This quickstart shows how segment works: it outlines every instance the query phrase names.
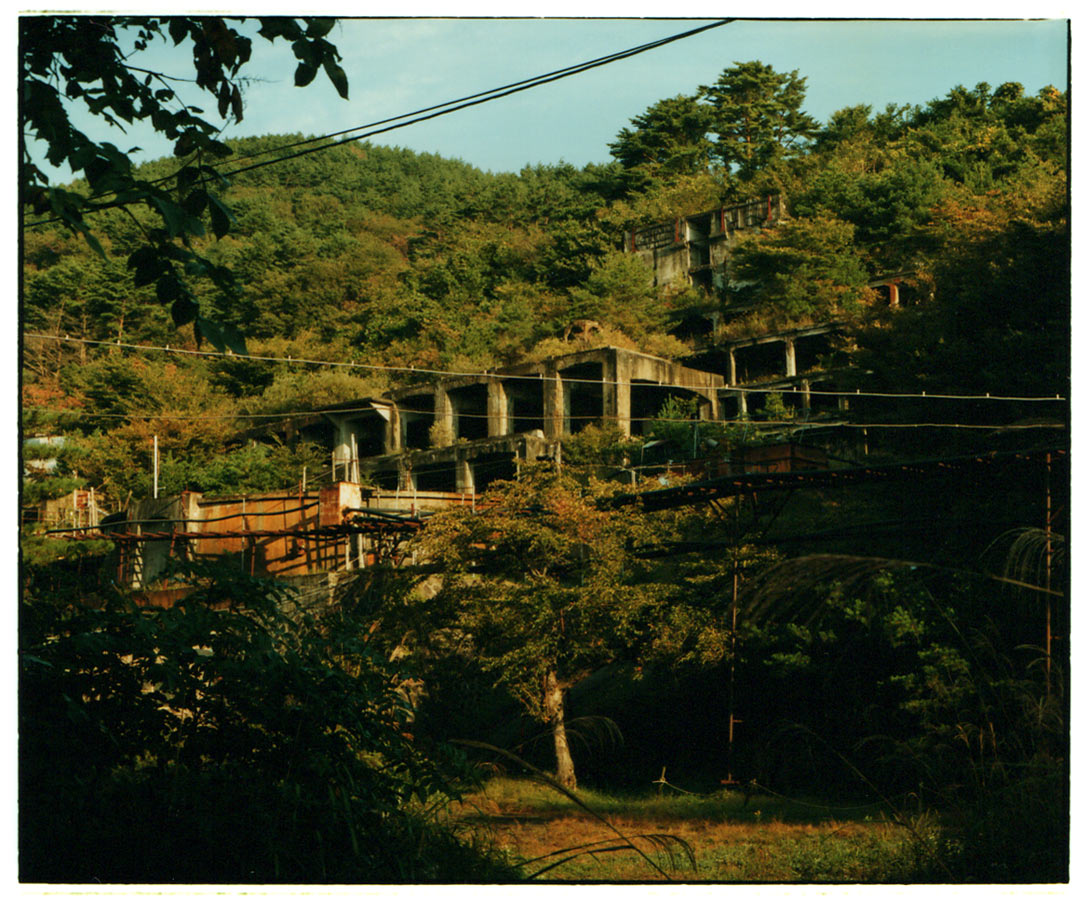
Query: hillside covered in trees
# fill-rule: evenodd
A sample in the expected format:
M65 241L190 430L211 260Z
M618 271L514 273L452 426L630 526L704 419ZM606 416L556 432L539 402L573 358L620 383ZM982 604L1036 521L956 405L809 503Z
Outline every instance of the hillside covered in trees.
M1067 870L1068 755L1066 651L1049 643L1067 624L1062 470L1018 470L996 486L988 469L959 481L868 483L850 494L832 486L790 504L741 494L711 505L636 506L635 493L692 482L664 465L633 486L595 477L661 441L694 458L748 444L760 416L693 425L690 411L666 402L638 440L593 427L565 439L559 467L543 464L494 489L488 518L463 508L439 515L410 545L431 567L418 577L399 564L365 570L343 607L318 623L282 614L290 594L270 587L258 614L239 611L237 599L259 590L238 574L204 579L195 599L151 618L82 581L111 547L23 530L24 789L46 797L24 823L35 834L56 826L82 853L67 872L89 876L105 853L119 880L159 880L186 846L209 849L240 830L258 851L215 862L210 880L234 880L250 866L265 880L509 880L517 870L409 817L467 771L464 736L515 749L575 789L571 751L541 749L536 729L574 717L571 740L583 781L632 791L668 766L694 790L738 785L883 803L915 847L906 880L1059 881ZM261 425L428 381L437 373L475 373L606 344L703 366L730 340L834 320L839 328L820 366L834 373L829 390L875 395L841 408L868 462L900 463L1003 452L1060 454L1068 444L1070 282L1067 95L1051 86L1029 96L1019 84L956 86L923 106L843 108L821 124L804 112L805 78L752 61L730 65L717 81L637 112L609 147L611 163L487 173L459 161L363 142L293 156L304 135L270 135L231 143L221 207L207 208L208 234L192 241L201 258L233 272L234 289L190 271L188 285L209 327L244 337L246 353L222 354L171 314L173 299L130 263L154 224L140 210L111 208L88 218L103 252L55 222L23 230L21 384L24 448L23 507L89 487L110 512L152 494L151 441L158 447L157 490L224 495L297 488L301 477L331 479L325 450L303 440L252 439ZM632 231L771 195L783 198L786 216L737 238L724 279L709 287L661 282L625 241ZM139 860L86 835L124 833L124 813L153 818L165 790L180 830ZM219 792L253 801L277 826L259 835L219 800L200 806ZM45 757L86 747L93 780L71 774L51 783ZM152 184L173 174L177 162L164 158L138 170ZM66 874L38 851L27 858L45 879ZM132 710L70 697L122 698L144 696ZM895 275L904 301L892 308L878 288ZM776 395L759 414L766 419L795 417ZM254 701L244 679L267 685L267 705ZM409 716L404 699L416 682L427 687ZM399 871L399 847L424 848ZM627 743L594 742L618 726ZM1037 398L1037 404L989 402L990 397ZM67 608L80 590L93 601Z
M250 354L368 364L373 371L207 360L110 348L105 343L196 348L190 325L178 330L151 287L135 288L125 264L147 226L131 213L107 210L94 219L107 258L55 227L26 230L23 295L25 427L34 432L105 434L116 449L146 438L150 424L97 418L135 412L225 416L304 409L367 395L411 377L406 367L474 372L553 351L572 320L593 319L604 328L602 340L681 360L696 347L674 336L688 309L754 303L763 325L845 316L856 326L848 349L869 387L1033 394L1063 394L1068 366L1068 269L1065 96L1052 88L1026 97L1018 85L959 87L921 108L843 109L822 126L801 113L805 79L747 62L723 73L721 85L661 101L634 119L610 147L616 161L599 167L541 166L514 174L486 174L460 162L375 145L350 144L241 172L223 194L234 216L229 233L201 248L210 260L231 267L239 287L232 296L197 278L191 282L207 317L244 332ZM647 267L621 249L624 231L772 193L787 197L790 220L747 239L734 255L735 280L715 297L655 288ZM164 449L196 463L223 434L222 424L154 422ZM881 320L867 284L885 274L906 271L920 304ZM234 146L231 168L271 160L298 135L245 140ZM90 457L79 468L91 482L123 492L136 486L113 458L109 472ZM171 161L148 164L140 175L152 181L171 172Z

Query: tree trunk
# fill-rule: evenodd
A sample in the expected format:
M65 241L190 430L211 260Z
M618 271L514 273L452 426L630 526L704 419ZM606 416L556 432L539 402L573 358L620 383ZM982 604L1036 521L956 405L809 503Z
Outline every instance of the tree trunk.
M565 727L563 689L554 670L548 670L545 681L545 708L552 726L557 764L556 776L559 783L569 790L574 790L577 786L573 762L570 752Z

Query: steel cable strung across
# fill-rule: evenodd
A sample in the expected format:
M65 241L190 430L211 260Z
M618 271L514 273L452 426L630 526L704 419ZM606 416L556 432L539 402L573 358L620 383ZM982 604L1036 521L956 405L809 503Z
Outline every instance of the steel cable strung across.
M544 379L541 374L523 375L493 371L455 371L406 366L390 366L378 364L257 355L243 355L160 346L135 344L38 333L24 333L25 338L58 341L145 351L155 351L243 362L270 362L360 369L452 378L475 378L542 383ZM990 394L951 394L931 393L854 391L823 391L811 389L805 393L815 396L851 398L866 397L894 399L982 401L1033 402L1064 402L1068 399L1058 394L1052 396L1013 396ZM793 393L782 389L729 385L708 388L704 385L665 384L653 382L633 382L605 379L561 377L564 384L586 384L621 387L633 386L676 390L697 388L748 394ZM365 411L331 409L259 414L215 415L206 418L277 418L309 413ZM168 414L133 415L133 417L169 417ZM125 414L97 414L104 417L119 416Z
M1069 453L1064 449L1026 451L994 451L982 454L905 463L786 473L750 473L712 478L675 487L634 494L622 494L601 502L604 509L638 505L647 510L659 510L712 501L721 498L759 491L821 487L953 474L980 466L992 466L1002 462L1038 462L1049 457L1065 462Z
M730 23L736 20L726 18L674 35L561 69L465 97L372 123L385 126L357 135L251 165L221 173L224 178L356 141L442 116L591 70L598 67L622 60ZM277 148L286 149L326 139L373 126L362 125ZM61 220L55 217L23 223L23 227L36 227L54 223ZM87 211L94 212L126 205L114 202L102 204ZM110 196L108 192L86 198L92 200ZM273 148L242 159L277 151ZM176 174L152 183L159 184L174 178ZM407 121L385 125L411 116L415 116Z

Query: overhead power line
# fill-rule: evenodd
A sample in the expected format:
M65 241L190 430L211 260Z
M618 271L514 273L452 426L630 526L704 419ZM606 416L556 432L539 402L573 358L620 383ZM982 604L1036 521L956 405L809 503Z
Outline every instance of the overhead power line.
M290 143L240 156L232 156L229 162L234 163L257 157L313 144L366 129L386 125L400 120L424 115L457 104L465 104L485 98L494 99L491 95L505 96L515 89L523 90L632 56L731 22L736 19L723 19L713 23L679 34L660 39L580 63L440 103L395 116ZM362 139L362 135L352 139Z
M1038 422L1005 424L922 422L901 423L828 421L793 419L756 419L752 418L708 419L674 418L650 416L587 415L563 415L564 420L572 421L661 422L688 424L697 426L712 425L764 426L789 427L797 429L830 428L875 429L940 428L996 431L1049 429L1064 430L1065 424L1054 422ZM94 419L208 421L223 421L235 419L284 419L307 415L334 414L346 414L371 411L371 407L299 410L292 412L220 414L177 414L166 412L144 413L100 413L77 409L65 409L42 406L27 406L27 410L63 415L82 416ZM458 412L457 418L482 419L490 418L486 413ZM406 408L397 404L402 413L432 415L434 411Z
M498 99L622 60L730 23L736 19L723 19L712 23L623 51L520 82L504 89L500 88L476 96L463 102L450 101L456 105L443 104L432 111L396 124L392 124L295 153L225 172L224 177L229 177L280 162L296 158L343 144L365 139L383 133L435 118Z
M226 178L344 144L357 141L498 99L628 58L730 23L736 19L726 18L679 33L587 61L480 92L367 124L355 126L226 161L221 165L226 166L240 161L312 144L319 144L291 154L220 173ZM60 219L54 218L23 223L25 227L34 227L54 223ZM331 139L369 128L371 130L335 141ZM110 196L110 192L104 192L87 198L95 200ZM161 184L176 177L175 173L152 183ZM110 208L115 204L107 203L89 212Z
M495 371L459 371L410 366L396 366L348 361L321 360L303 357L284 357L265 355L243 355L161 346L134 344L31 332L23 334L26 338L111 347L133 350L162 352L238 362L269 362L354 369L377 372L387 372L455 378L472 377L539 382L542 376L509 374ZM1027 402L1064 402L1066 398L1058 394L1051 396L1014 396L991 394L948 394L924 392L905 392L901 393L854 390L850 391L826 391L811 389L805 393L815 396L854 398L865 397L892 399ZM563 376L563 382L574 384L600 384L610 386L658 387L664 389L682 389L690 386L584 378L570 378ZM785 393L781 388L763 388L745 385L724 385L719 389L735 393L756 394Z

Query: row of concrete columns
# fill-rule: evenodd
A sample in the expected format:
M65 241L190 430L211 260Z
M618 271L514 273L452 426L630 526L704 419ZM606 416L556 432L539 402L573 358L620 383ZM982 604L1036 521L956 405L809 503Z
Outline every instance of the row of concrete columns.
M622 359L610 358L602 362L601 399L601 420L614 422L624 435L631 435L632 401L632 381L630 368ZM547 364L539 382L541 389L541 420L545 437L553 441L570 432L571 398L573 388L563 376L563 371ZM498 437L512 433L515 414L514 401L500 375L487 381L487 437ZM455 420L457 412L455 400L449 388L440 385L435 388L435 422L446 429L450 437L456 437ZM709 396L698 388L684 385L670 385L678 389L693 391L702 397L703 418L716 418L718 414L716 393L711 392ZM390 429L391 433L400 438L400 429ZM396 452L400 447L390 447L389 452Z

